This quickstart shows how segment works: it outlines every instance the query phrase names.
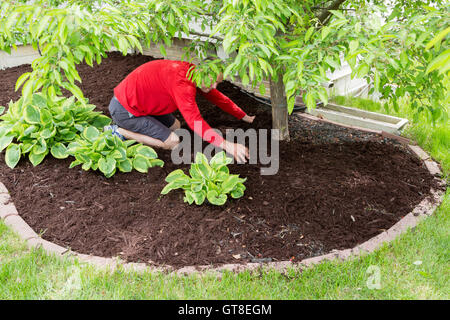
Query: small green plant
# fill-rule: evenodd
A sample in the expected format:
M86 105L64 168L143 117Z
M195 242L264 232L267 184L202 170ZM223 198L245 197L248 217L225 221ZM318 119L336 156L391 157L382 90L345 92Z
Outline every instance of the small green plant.
M240 178L239 175L230 174L227 165L231 163L232 159L227 157L225 152L220 152L213 157L209 162L203 153L196 153L196 158L189 171L190 176L186 175L180 168L170 173L165 179L168 183L163 189L161 194L166 194L172 190L179 189L183 189L185 193L184 201L190 204L194 203L198 205L203 204L206 198L212 205L223 205L227 200L227 194L230 194L232 198L239 198L243 196L246 188L243 183L246 181L246 178Z
M87 126L102 127L110 123L111 119L93 110L96 106L77 102L75 98L55 97L48 99L41 94L33 94L31 99L27 100L22 97L18 101L10 103L7 112L0 117L0 152L6 148L5 161L9 167L14 168L22 156L28 155L30 162L35 166L41 163L49 152L57 159L67 158L66 147L69 142L74 141Z
M122 172L130 172L134 169L143 173L148 173L148 168L156 166L163 166L164 162L157 158L157 153L150 147L139 144L135 144L136 141L132 140L123 141L116 136L112 135L110 131L100 133L98 129L93 126L91 126L84 129L80 137L75 141L68 145L67 154L74 156L75 160L71 163L70 168L81 164L83 170L98 169L108 178L114 175L118 169Z

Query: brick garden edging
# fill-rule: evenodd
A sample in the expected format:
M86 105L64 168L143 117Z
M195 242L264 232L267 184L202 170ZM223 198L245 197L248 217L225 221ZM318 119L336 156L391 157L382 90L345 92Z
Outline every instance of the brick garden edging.
M216 273L219 277L226 270L234 272L251 271L264 267L283 272L292 267L305 268L329 260L343 260L363 254L372 252L378 248L384 243L391 241L409 229L414 227L423 219L432 214L442 201L444 191L431 189L431 195L422 200L413 210L389 229L361 244L351 249L336 250L324 255L308 258L298 262L284 261L263 263L229 264L213 267L208 265L200 266L190 266L175 270L171 266L156 267L147 265L143 263L123 263L117 258L107 258L77 253L41 238L20 216L10 197L9 193L4 184L0 182L0 219L13 230L24 240L29 248L42 248L49 254L78 260L99 267L114 270L121 265L124 270L172 272L182 275L200 273L207 271ZM442 174L437 163L433 161L429 155L418 146L408 144L410 151L423 161L429 171L442 186L446 184L438 177ZM373 132L373 130L361 128L356 129ZM406 138L397 139L404 143Z

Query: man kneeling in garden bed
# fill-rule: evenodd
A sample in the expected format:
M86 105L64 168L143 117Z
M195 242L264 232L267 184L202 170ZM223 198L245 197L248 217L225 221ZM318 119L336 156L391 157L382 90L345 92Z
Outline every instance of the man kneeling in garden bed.
M208 87L197 88L195 84L187 78L187 73L192 64L180 61L164 60L155 60L144 64L133 71L114 89L114 96L110 102L109 109L112 118L117 125L105 127L122 138L131 139L150 146L172 149L180 142L179 138L173 131L180 128L180 123L172 113L178 109L191 129L206 141L223 149L234 156L237 161L244 163L249 156L248 149L243 145L229 142L213 131L202 117L195 100L198 92L221 109L237 118L249 123L253 122L255 116L249 116L227 97L217 90L217 85L224 79L220 74L214 83Z

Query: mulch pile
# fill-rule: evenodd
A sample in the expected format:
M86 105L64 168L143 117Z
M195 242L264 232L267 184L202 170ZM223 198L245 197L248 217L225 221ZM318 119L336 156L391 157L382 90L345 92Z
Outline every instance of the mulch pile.
M230 171L247 178L245 195L241 199L228 201L223 207L209 205L197 206L184 203L182 191L173 191L164 197L160 195L167 174L179 167L187 172L188 165L174 165L170 159L170 151L157 150L159 157L166 162L164 167L150 169L148 175L136 172L124 174L120 173L109 179L104 178L99 172L83 171L80 167L68 168L73 159L59 160L49 157L36 168L23 159L13 171L4 164L4 151L0 156L0 179L7 187L19 212L26 222L46 239L81 253L110 257L116 255L127 261L176 266L273 261L293 259L295 261L329 252L334 249L350 248L365 241L389 228L410 211L428 194L435 181L421 162L401 145L377 135L291 116L290 125L292 141L280 143L280 170L276 176L260 176L261 165L230 165ZM83 65L79 66L83 92L98 109L109 115L107 108L114 88L130 71L153 58L139 55L124 57L113 52L100 65L93 68ZM224 82L218 88L251 115L256 115L255 123L250 125L236 120L202 98L197 98L201 113L211 126L224 130L228 128L271 128L270 109L245 94L228 82ZM0 105L6 105L9 100L19 98L13 89L17 78L31 67L22 66L0 71Z

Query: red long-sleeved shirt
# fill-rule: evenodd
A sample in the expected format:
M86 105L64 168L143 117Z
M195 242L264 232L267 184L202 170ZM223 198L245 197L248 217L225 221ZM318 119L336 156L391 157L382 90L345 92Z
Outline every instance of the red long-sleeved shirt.
M142 65L129 74L114 90L114 94L123 107L134 116L161 115L172 113L178 109L181 113L189 127L206 141L218 146L222 143L223 138L211 129L206 137L205 134L211 128L201 116L195 99L197 91L220 108L240 120L247 114L228 98L216 89L212 89L209 93L205 93L198 89L194 83L187 79L186 75L188 70L193 64L181 61L163 60L155 60ZM194 126L194 121L200 121L202 125L200 130Z

